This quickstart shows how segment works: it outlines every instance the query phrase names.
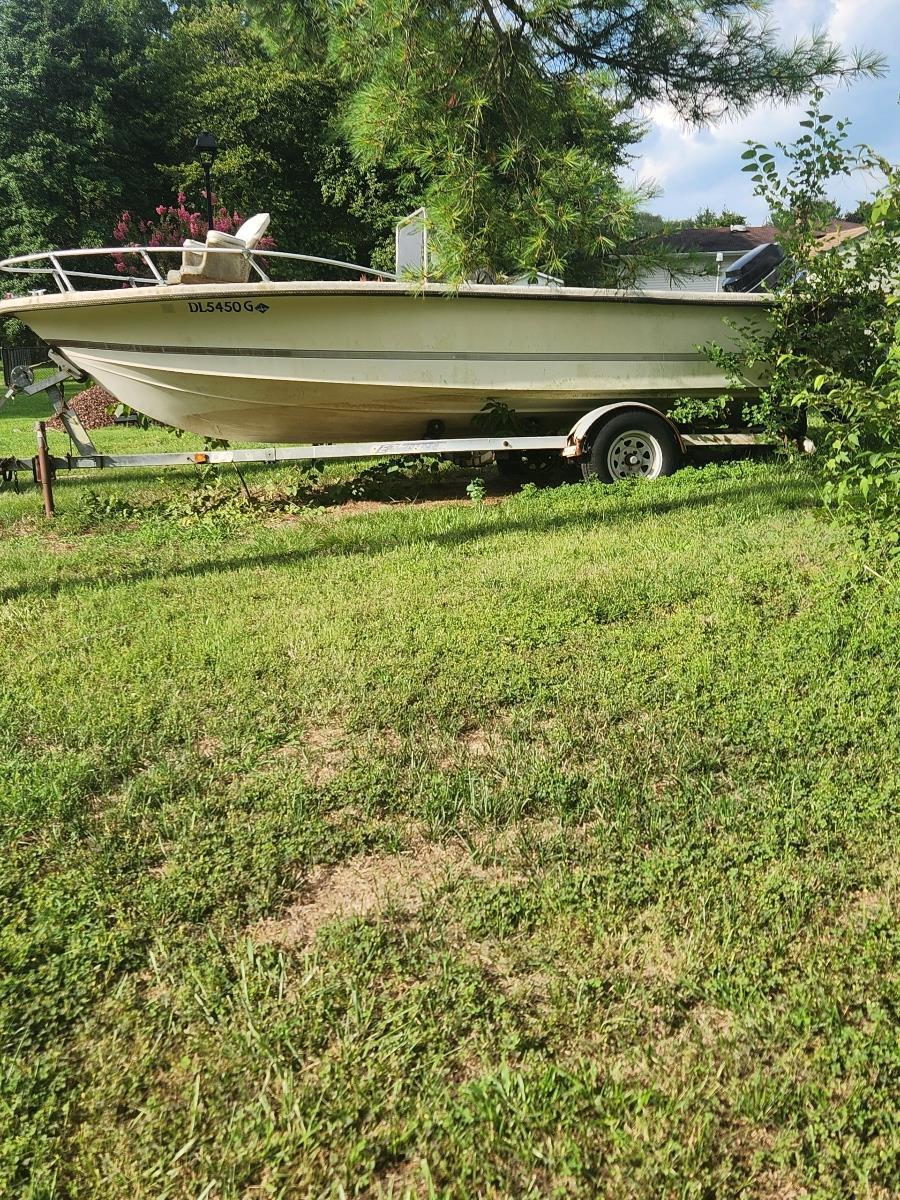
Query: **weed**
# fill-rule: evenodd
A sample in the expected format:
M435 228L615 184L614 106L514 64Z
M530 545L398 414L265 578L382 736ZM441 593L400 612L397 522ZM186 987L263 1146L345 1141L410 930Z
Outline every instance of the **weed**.
M481 477L476 477L470 481L466 488L466 492L469 498L473 503L478 504L483 502L486 492L486 486L484 481Z

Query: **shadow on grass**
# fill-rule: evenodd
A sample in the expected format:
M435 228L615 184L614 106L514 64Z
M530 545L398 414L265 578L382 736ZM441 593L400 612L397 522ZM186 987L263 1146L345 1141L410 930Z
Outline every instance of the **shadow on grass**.
M609 503L602 499L595 511L559 514L538 510L521 513L494 506L481 510L490 518L484 522L477 520L444 530L386 530L366 519L364 529L358 520L345 519L310 546L205 559L160 570L149 565L117 574L87 574L43 581L29 580L0 589L0 603L30 596L54 596L101 584L127 585L152 579L199 578L235 571L301 564L318 558L385 554L395 549L429 545L454 548L512 534L548 534L564 531L589 531L598 525L627 524L679 512L688 513L716 506L738 508L757 497L772 498L773 484L749 481L729 488L725 496L719 491L684 490L684 495L648 496L639 501L630 496L625 502ZM800 481L779 497L777 509L786 512L814 507L808 490ZM478 510L465 509L467 516Z

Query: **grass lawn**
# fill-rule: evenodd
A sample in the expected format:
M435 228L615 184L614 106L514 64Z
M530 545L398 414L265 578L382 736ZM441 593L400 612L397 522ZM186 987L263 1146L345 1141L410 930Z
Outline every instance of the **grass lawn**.
M0 997L0 1195L25 1198L486 1197L892 1197L900 1191L898 712L898 575L867 570L817 510L813 481L801 470L765 462L704 468L636 488L578 484L473 502L247 514L192 510L192 471L60 481L56 523L42 522L38 493L0 494L0 790L3 826ZM31 452L21 403L0 415L0 451ZM123 450L141 431L99 432L99 445Z

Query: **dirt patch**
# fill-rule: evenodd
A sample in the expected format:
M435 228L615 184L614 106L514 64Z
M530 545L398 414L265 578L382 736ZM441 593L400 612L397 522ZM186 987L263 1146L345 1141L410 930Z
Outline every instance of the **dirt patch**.
M273 753L274 758L281 761L290 761L303 757L303 751L302 747L291 744L278 747Z
M396 731L392 729L383 729L378 732L377 737L377 744L382 751L391 754L398 754L404 750L404 741Z
M357 855L341 864L315 867L305 882L299 898L282 916L263 920L250 932L255 940L290 948L309 943L319 928L334 920L355 916L367 916L391 907L408 914L418 911L428 890L464 877L494 880L500 875L495 869L479 866L462 843L444 845L421 841L405 853L374 853Z
M865 921L871 920L885 914L896 916L897 910L897 897L895 888L890 885L879 889L865 889L856 895L850 914Z
M884 915L896 917L900 903L900 869L895 862L891 861L882 865L880 869L873 873L878 882L876 886L862 889L854 897L847 914L851 920L866 922Z
M623 969L634 977L650 985L675 985L686 965L686 947L672 934L664 914L654 909L648 909L641 915L640 923L627 932L627 940L621 950Z
M306 732L304 739L304 746L314 751L328 754L345 745L348 738L348 734L344 727L336 724L327 725L309 728Z
M734 1014L729 1010L706 1004L698 1003L692 1009L690 1015L689 1028L696 1032L704 1045L715 1046L719 1041L732 1038L735 1025Z
M63 539L52 532L44 533L43 542L44 546L53 554L61 555L70 553L78 548L74 542Z
M437 764L441 770L447 771L459 767L462 762L489 758L498 754L503 744L504 738L502 733L494 727L471 726L463 730L456 738L452 750L448 750L446 741L433 746L433 751L438 753Z
M223 748L223 744L222 739L212 736L202 738L197 742L196 749L198 756L204 759L212 759L218 756L221 752Z
M469 961L490 977L495 986L509 998L534 1010L545 1008L552 989L558 978L548 969L536 967L523 961L519 954L502 941L495 938L480 940L474 938L456 922L452 927L456 949Z
M783 1171L772 1168L764 1171L754 1179L754 1195L760 1200L800 1200L811 1195L806 1188L790 1179Z
M466 731L460 739L460 743L468 755L472 757L483 757L489 755L492 751L492 736L486 729L477 728Z
M305 737L304 746L307 752L309 773L313 782L318 785L326 784L342 770L351 756L348 733L343 727L335 724L317 727L308 730Z
M356 804L347 804L326 813L324 819L326 825L339 829L351 829L358 826L365 818L365 812Z
M738 1159L745 1164L751 1189L747 1194L761 1200L800 1200L811 1195L793 1170L771 1160L777 1157L784 1159L793 1139L790 1134L766 1126L753 1124L740 1117L735 1123L729 1141L729 1147Z
M396 1165L374 1183L373 1188L364 1193L364 1197L380 1200L416 1200L429 1194L426 1174L423 1170L421 1159Z
M298 742L282 744L270 753L270 770L276 765L298 762L304 766L311 781L318 785L326 784L338 774L348 762L352 754L351 745L351 736L345 728L337 724L329 724L309 728Z

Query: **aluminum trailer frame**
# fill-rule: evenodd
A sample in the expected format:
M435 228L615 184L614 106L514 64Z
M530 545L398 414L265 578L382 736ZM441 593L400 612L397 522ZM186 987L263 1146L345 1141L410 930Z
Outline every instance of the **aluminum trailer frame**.
M567 435L548 435L542 437L474 438L272 446L255 449L222 449L168 453L127 455L107 454L101 452L47 456L53 472L92 469L117 469L253 463L283 463L303 461L422 455L449 455L460 453L545 450L558 452L564 458L578 458L579 454L565 453L570 447ZM771 444L771 440L754 433L722 433L682 434L683 444L689 448L722 448ZM0 467L13 472L31 472L36 458L24 459L9 457L0 459Z

